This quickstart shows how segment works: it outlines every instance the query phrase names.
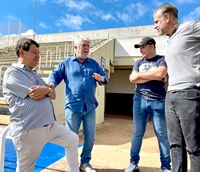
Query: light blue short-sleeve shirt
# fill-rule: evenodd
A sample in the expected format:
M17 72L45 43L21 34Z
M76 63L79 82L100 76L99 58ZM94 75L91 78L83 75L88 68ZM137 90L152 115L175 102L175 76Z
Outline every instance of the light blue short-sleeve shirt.
M26 65L22 64L14 64L9 67L6 71L4 75L3 84L3 95L9 104L9 109L11 113L10 119L11 123L11 136L13 136L20 133L20 132L38 128L51 123L54 123L55 119L54 118L54 111L52 102L50 98L46 97L40 100L34 100L29 97L28 94L32 86L38 85L45 86L46 84L38 75L35 71L30 70Z

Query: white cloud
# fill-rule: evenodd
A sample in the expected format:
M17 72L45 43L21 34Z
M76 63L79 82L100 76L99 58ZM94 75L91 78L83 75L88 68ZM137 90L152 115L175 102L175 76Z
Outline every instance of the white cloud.
M119 0L103 0L104 3L108 3L106 2L111 3L115 3L121 1Z
M94 23L86 17L83 17L79 15L75 15L67 14L66 15L65 17L61 17L56 23L57 26L66 26L71 29L74 30L81 30L81 28L84 22L85 23Z
M19 21L19 18L16 17L12 15L9 15L3 18L6 18L7 21L17 21L15 20Z
M176 0L177 3L179 4L192 3L193 3L197 0Z
M56 3L57 4L61 4L65 2L67 2L67 0L53 0L52 2Z
M183 23L184 21L195 20L197 20L199 17L200 19L200 6L198 7L193 10L187 15L183 17L182 18Z
M33 30L29 30L23 33L21 33L21 36L28 35L34 35L34 31ZM18 34L10 34L9 37L16 36L18 36ZM0 36L3 37L7 37L9 35L6 35L8 34L4 35L0 33Z
M60 6L63 2L70 10L82 11L86 9L94 7L93 6L93 5L87 1L83 1L69 0L55 0L52 2L59 4Z
M132 19L130 15L126 13L120 14L122 13L116 12L118 18L124 22L124 23L128 23L132 21Z
M34 33L34 31L33 30L29 30L23 33L20 34L22 35L33 35Z
M103 14L101 18L103 19L101 20L106 20L107 21L112 20L116 20L116 18L111 14Z
M163 2L159 0L155 0L153 1L156 7L160 6L164 3Z
M77 4L77 1L74 1L70 0L72 1L67 1L65 5L70 8L76 10L85 10L85 9L93 7L93 5L86 1L79 1Z
M46 0L33 0L33 2L37 2L43 4L44 4L48 1Z
M144 16L144 15L148 10L148 9L147 5L140 3L135 3L137 4L134 3L132 4L128 6L127 5L127 9L130 14L132 14L132 16L136 19L140 17Z
M129 5L125 8L126 12L120 13L121 12L116 12L118 18L122 20L124 23L128 23L132 22L145 15L145 13L149 12L148 11L148 7L144 4L140 3L133 3Z
M92 16L93 19L93 16L97 16L96 17L101 19L105 21L113 20L117 21L117 20L111 13L107 13L107 14L103 11L101 10L97 10L97 9L93 11L93 9L88 15Z
M46 29L51 28L45 24L47 23L42 22L39 22L39 26Z

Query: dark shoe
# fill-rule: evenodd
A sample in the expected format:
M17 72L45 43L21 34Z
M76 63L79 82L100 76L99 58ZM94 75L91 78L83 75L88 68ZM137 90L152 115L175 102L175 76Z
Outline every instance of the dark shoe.
M96 172L96 170L94 170L90 164L91 163L85 163L80 165L80 170L87 172Z

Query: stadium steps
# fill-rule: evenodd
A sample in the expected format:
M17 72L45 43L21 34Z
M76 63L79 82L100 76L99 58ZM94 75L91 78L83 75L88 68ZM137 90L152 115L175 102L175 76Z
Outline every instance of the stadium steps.
M0 113L0 125L9 125L10 123L10 115L1 115ZM1 109L1 108L0 107L0 109Z

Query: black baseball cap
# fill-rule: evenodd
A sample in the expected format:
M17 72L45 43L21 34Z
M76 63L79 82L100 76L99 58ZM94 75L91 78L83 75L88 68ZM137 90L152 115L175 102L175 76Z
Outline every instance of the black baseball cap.
M139 48L140 46L151 45L153 44L154 46L156 44L155 40L153 38L149 37L146 37L142 38L141 42L139 44L135 44L134 46L135 48Z

